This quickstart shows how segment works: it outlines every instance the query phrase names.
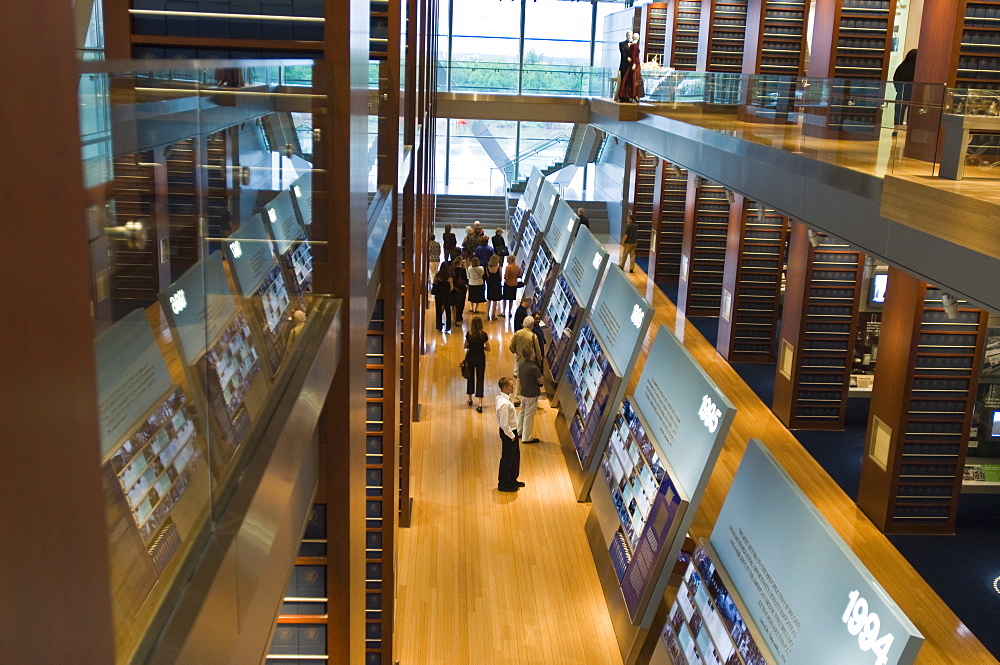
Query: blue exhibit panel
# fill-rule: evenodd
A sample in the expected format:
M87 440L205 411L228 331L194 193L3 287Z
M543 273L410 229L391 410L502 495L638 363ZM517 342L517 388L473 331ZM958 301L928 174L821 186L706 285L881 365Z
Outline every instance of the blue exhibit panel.
M567 364L567 377L575 404L569 424L570 435L581 464L585 469L598 433L598 427L610 400L618 377L589 323L584 323Z
M648 318L651 307L621 270L614 266L608 271L589 318L594 331L601 340L608 357L620 375L624 375L624 371L632 360L637 345L648 328Z

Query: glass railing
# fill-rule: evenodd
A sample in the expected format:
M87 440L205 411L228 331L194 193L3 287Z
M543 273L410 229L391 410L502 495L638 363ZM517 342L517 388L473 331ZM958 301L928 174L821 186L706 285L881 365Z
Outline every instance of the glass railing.
M608 78L605 68L582 65L526 64L520 69L516 63L469 61L454 61L449 64L443 62L439 64L438 91L587 97L605 94Z
M867 79L825 78L676 71L650 62L643 65L642 111L677 119L878 176L887 174L994 179L1000 177L1000 129L994 130L991 118L1000 117L1000 91L951 89L939 84L897 84ZM465 61L440 64L439 89L463 92L614 98L618 88L618 71L599 67L540 65ZM942 140L956 122L949 116L977 117L967 143Z
M121 63L84 62L80 80L81 136L88 200L87 233L91 243L94 326L101 433L101 474L104 483L118 662L129 662L157 627L150 625L182 579L176 578L199 553L193 547L212 531L296 367L334 308L329 285L313 274L313 257L325 254L323 210L312 209L313 191L322 184L302 150L299 128L312 128L314 112L331 104L303 87L317 72L312 63L191 62L186 68L143 61L130 70L119 70ZM241 618L234 615L222 620L235 626Z

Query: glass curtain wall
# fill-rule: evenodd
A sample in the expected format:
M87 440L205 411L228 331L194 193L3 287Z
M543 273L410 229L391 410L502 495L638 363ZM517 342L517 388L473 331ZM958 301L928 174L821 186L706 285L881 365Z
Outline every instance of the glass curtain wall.
M447 75L439 78L441 90L464 92L497 92L511 94L548 94L574 96L600 93L601 79L593 70L595 52L600 53L600 43L594 49L595 21L599 29L605 15L622 8L622 2L568 2L564 0L518 0L511 2L496 0L473 2L458 0L444 0L441 4L439 49Z

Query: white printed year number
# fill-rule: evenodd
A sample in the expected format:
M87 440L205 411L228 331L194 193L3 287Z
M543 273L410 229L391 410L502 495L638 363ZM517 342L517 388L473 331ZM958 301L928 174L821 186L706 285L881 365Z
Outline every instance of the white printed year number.
M841 620L846 624L849 634L858 636L858 643L862 651L873 651L877 657L874 665L886 665L888 661L888 654L895 637L889 633L879 638L880 620L876 613L868 611L868 602L856 590L849 593L849 601Z
M701 405L698 412L699 417L711 433L715 433L719 425L719 421L722 415L721 411L706 394L702 399Z

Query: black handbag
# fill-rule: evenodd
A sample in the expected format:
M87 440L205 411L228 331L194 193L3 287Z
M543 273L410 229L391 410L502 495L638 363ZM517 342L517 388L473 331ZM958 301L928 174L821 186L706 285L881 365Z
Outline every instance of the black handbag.
M459 364L460 370L462 375L464 379L469 379L472 373L472 369L465 360L461 360Z

